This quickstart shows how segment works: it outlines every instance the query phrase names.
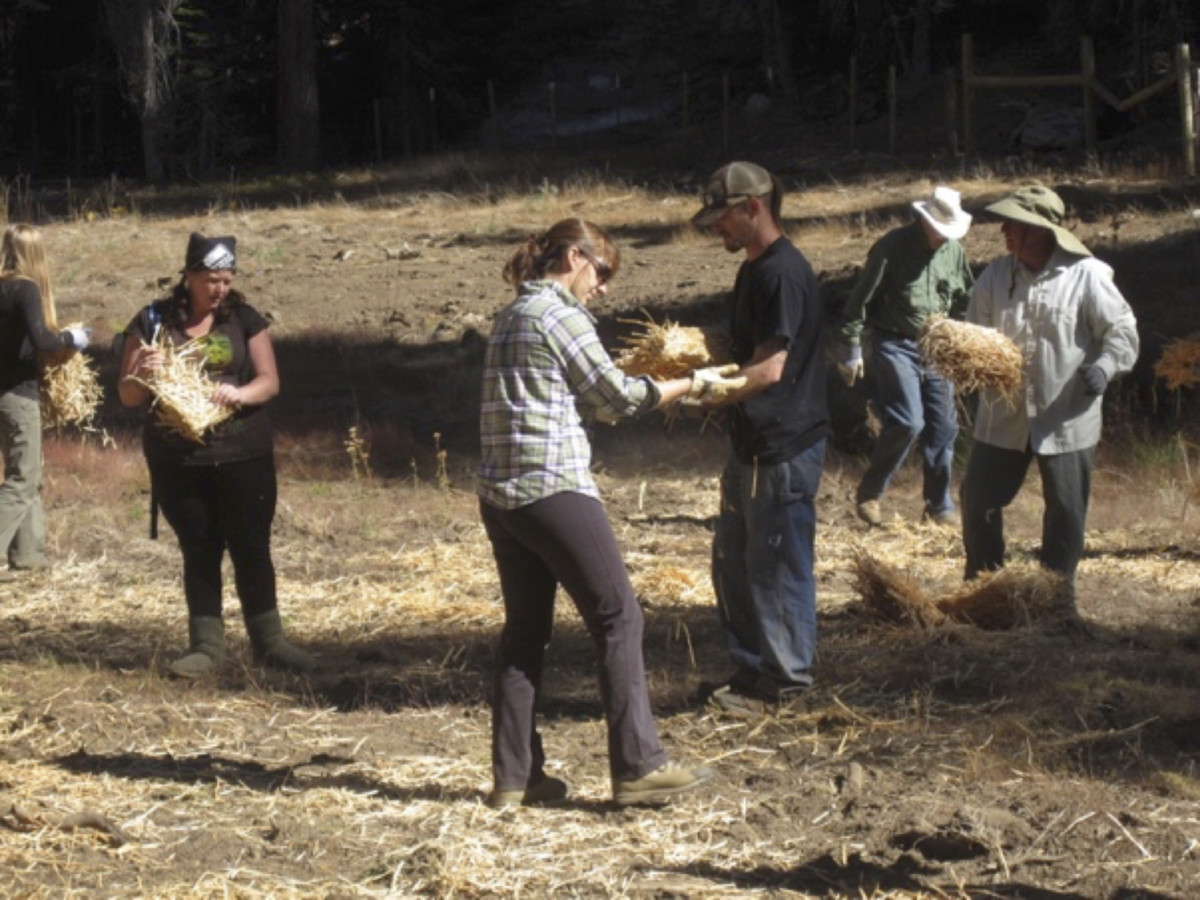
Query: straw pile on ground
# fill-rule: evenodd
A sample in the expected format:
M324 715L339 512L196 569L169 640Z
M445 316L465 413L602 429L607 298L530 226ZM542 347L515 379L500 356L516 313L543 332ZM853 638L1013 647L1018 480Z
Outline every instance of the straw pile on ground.
M854 555L855 587L872 616L889 623L929 628L942 624L946 618L920 583L894 563L876 558L861 550Z
M979 576L945 599L936 600L917 579L892 561L875 558L860 549L855 556L855 587L872 616L882 621L898 625L932 628L951 622L971 625L984 630L1006 630L1037 625L1051 625L1071 619L1075 616L1074 594L1070 580L1037 566L1015 566Z
M951 620L971 624L985 630L1007 630L1022 627L1052 624L1072 619L1075 615L1074 591L1069 580L1061 575L1034 565L1009 567L974 579L952 596L938 603L938 607Z
M189 341L177 347L169 340L160 339L154 345L163 356L163 365L145 380L137 379L153 393L153 405L158 421L170 430L193 442L204 443L205 434L232 416L235 408L218 406L211 399L215 384L205 371L205 343L198 339Z
M625 346L618 354L614 362L627 374L633 376L645 375L657 380L664 380L685 377L697 368L726 364L731 362L730 348L727 336L717 329L709 327L681 326L666 319L660 326L647 317L646 321L623 321L639 326L639 331L622 339Z
M103 397L97 374L83 354L73 350L43 356L40 360L39 399L43 429L60 429L67 426L74 426L85 430L90 428Z
M994 329L935 315L927 321L919 342L921 355L931 367L954 383L960 391L969 393L985 389L994 389L1006 402L1013 403L1018 395L1022 380L1022 356L1018 347L1007 337Z
M1175 390L1185 387L1189 388L1200 382L1200 332L1195 332L1183 338L1172 341L1165 346L1161 356L1154 366L1155 376L1164 380L1168 389Z

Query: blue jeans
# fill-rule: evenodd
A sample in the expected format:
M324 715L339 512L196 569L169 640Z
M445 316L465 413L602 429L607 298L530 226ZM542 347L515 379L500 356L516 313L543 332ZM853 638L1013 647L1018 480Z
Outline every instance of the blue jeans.
M952 383L923 365L916 341L888 333L873 331L871 335L869 365L883 422L871 459L858 488L857 502L880 499L916 440L920 439L923 462L924 482L923 494L926 513L933 515L954 510L950 489L954 446L958 430Z
M824 439L789 460L773 465L746 465L730 459L721 477L721 507L713 543L712 573L720 620L737 673L735 681L770 697L811 686L817 638L814 551L816 523L815 498L821 478L826 446Z

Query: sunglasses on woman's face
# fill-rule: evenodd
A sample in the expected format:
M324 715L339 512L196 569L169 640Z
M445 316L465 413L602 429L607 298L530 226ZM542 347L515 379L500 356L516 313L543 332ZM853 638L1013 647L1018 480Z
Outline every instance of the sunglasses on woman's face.
M607 263L597 258L592 254L582 248L578 248L579 253L593 265L600 286L606 284L612 276L612 269Z

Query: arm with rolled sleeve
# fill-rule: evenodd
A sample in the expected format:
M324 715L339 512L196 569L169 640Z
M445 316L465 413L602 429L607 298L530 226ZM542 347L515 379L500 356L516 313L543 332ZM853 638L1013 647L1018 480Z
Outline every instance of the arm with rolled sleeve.
M568 386L581 403L616 419L640 415L652 409L659 401L660 393L650 377L630 377L618 368L600 341L589 314L581 307L564 305L544 319L547 342L561 355Z

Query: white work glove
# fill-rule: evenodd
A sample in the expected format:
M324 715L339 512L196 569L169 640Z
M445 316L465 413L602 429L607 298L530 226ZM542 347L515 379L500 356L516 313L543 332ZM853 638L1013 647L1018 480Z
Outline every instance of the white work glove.
M716 404L726 401L730 395L744 387L747 379L743 377L732 378L728 377L739 370L740 366L736 364L728 364L723 366L706 368L695 370L691 375L692 383L685 400L695 404Z
M847 387L851 388L864 377L864 367L861 346L848 347L842 359L837 362L837 368Z
M75 350L82 351L89 345L89 335L90 329L78 327L65 328L65 332L69 335Z

